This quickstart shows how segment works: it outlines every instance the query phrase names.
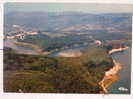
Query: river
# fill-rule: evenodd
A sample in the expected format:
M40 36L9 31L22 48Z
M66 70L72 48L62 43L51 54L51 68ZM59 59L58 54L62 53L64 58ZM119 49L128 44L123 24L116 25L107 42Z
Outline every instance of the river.
M111 56L115 61L120 63L122 68L117 74L118 78L118 81L114 83L107 89L108 91L108 93L113 94L128 94L130 93L131 83L131 48L128 49L122 52L118 52L111 55ZM14 43L10 43L13 41L6 41L4 45L9 45L7 46L15 49L17 50L15 51L18 51L20 53L37 54L36 52L31 49L24 47L16 46L12 44ZM69 48L65 49L61 51L49 54L51 55L49 56L59 56L59 53L62 52L70 52L70 51L72 52L79 51L85 48L89 48L85 46L79 46L81 47ZM117 90L120 88L122 88L120 87L128 89L128 91Z
M118 81L114 83L108 88L108 92L111 94L130 94L131 82L131 48L128 49L122 52L118 52L111 55L113 59L121 64L122 69L118 72L117 77L118 75ZM121 88L129 89L127 90L129 91L118 90Z
M38 53L30 47L26 46L20 46L15 44L16 40L12 39L6 39L8 40L4 40L4 47L8 47L14 49L17 53L24 54L33 54L37 55Z
M128 48L128 49L121 52L117 52L112 54L111 57L117 62L121 64L121 69L117 74L118 80L112 84L109 88L107 88L109 94L130 94L131 82L131 48ZM83 47L79 47L79 48L68 49L61 51L57 53L52 54L52 56L57 56L60 55L58 54L62 52L66 52L66 53L70 51L73 52L71 51L76 51L84 49ZM128 91L118 90L121 88L128 89Z

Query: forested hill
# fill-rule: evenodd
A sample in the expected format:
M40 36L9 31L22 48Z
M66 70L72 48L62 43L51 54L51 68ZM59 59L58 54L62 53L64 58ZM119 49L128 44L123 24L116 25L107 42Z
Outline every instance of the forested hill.
M101 48L92 48L88 50L83 51L83 55L80 57L70 58L62 57L58 57L42 56L36 55L16 54L12 49L6 48L4 50L4 91L7 92L19 92L20 90L23 92L42 93L98 93L103 90L102 89L99 85L98 83L102 80L103 77L105 72L113 66L113 62L111 58L108 55L106 51Z

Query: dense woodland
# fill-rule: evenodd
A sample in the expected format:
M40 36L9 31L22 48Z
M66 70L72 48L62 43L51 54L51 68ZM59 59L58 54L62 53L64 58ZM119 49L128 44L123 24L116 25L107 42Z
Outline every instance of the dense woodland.
M4 91L7 92L19 92L19 91L31 93L29 92L36 93L98 93L103 90L102 89L99 85L99 81L101 81L103 77L105 72L113 66L113 62L109 55L107 53L103 48L97 48L91 48L84 50L82 56L73 58L60 57L56 57L44 56L36 55L16 54L12 49L8 48L5 48L4 51Z
M90 37L87 35L77 35L62 37L58 37L52 38L43 34L37 34L39 35L26 36L24 40L18 39L18 41L28 43L26 42L37 45L38 46L44 50L46 51L50 51L56 49L62 48L66 46L69 47L73 46L75 44L82 45L85 43L83 42L90 43L94 41L88 38Z

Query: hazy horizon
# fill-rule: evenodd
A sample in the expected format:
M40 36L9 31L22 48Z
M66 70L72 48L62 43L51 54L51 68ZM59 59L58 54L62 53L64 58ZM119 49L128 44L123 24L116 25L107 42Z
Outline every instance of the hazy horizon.
M5 13L14 11L23 12L77 12L90 13L94 14L107 13L131 13L132 11L132 5L126 4L98 4L82 3L6 3L4 6L4 11L7 12Z

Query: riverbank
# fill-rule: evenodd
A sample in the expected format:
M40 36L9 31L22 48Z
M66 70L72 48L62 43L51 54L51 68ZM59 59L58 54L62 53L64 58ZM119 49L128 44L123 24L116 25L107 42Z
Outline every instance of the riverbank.
M104 91L99 93L108 93L107 88L111 85L118 80L118 78L116 74L120 71L122 67L121 68L121 64L117 62L114 60L113 59L114 64L113 68L112 68L109 70L105 72L105 76L104 77L99 83L100 87L101 86L103 90ZM109 55L113 54L114 53L123 51L128 49L130 47L123 47L125 48L113 49L109 51Z
M113 54L114 53L126 50L130 47L127 46L123 48L113 49L109 51L109 55Z
M108 89L112 84L118 80L117 76L116 75L120 70L121 69L121 65L117 62L115 61L117 60L112 61L114 62L114 64L113 68L112 68L109 70L105 72L105 76L104 77L99 83L99 84L103 89L104 90L100 93L108 93L107 87ZM37 54L43 55L43 50L40 49L42 48L40 48L36 45L29 43L20 42L16 42L18 45L23 46L29 46L38 53ZM60 53L59 51L58 56L67 57L78 57L82 54L77 52L79 51L74 52L76 51L63 51L61 52ZM120 52L128 49L130 47L124 47L126 48L113 49L108 52L108 54L112 56L113 53ZM48 53L44 54L44 55L48 55L46 54Z
M72 52L63 51L65 52L61 52L60 51L59 56L64 57L79 57L83 54L79 51L70 51Z
M99 85L103 88L103 92L100 93L108 93L107 88L113 83L117 81L117 77L116 74L120 71L121 67L121 65L114 60L113 59L114 64L113 68L112 68L106 72L105 71L105 76L104 77L99 83Z
M20 42L16 41L14 42L16 45L25 46L30 46L30 47L34 49L32 50L35 50L38 54L43 55L48 55L50 53L46 51L44 51L38 46L30 43Z

